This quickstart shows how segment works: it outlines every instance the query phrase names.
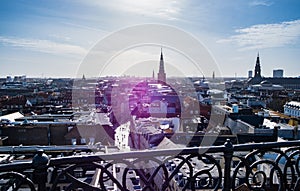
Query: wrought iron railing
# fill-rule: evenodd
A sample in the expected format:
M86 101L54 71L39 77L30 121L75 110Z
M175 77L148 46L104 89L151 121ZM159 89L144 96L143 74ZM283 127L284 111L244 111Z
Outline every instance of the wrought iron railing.
M300 141L279 142L269 143L260 143L233 145L229 140L222 146L214 146L194 148L183 148L109 153L88 155L80 155L65 157L48 159L47 155L40 151L31 162L13 163L0 165L0 184L1 190L17 190L23 188L27 188L31 190L125 190L198 190L276 190L300 190Z

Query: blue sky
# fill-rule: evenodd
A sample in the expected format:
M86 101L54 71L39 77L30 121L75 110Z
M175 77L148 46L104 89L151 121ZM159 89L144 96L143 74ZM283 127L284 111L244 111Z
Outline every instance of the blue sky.
M219 67L222 76L247 76L248 69L253 71L257 52L260 53L262 68L262 76L272 76L272 70L279 68L284 69L284 76L300 76L300 0L212 0L208 1L196 0L169 0L142 0L136 1L114 0L107 1L77 0L44 1L26 0L1 0L0 5L0 76L4 77L8 75L26 75L30 77L74 77L79 73L78 69L84 58L93 47L104 38L118 30L131 26L148 23L164 24L178 28L194 36L207 48ZM158 60L160 48L156 52L152 49L148 56ZM147 72L140 72L147 76L152 76L152 69L147 67ZM165 60L171 62L171 57L165 50ZM145 49L131 53L139 52L141 56L145 56L145 52L141 54ZM126 57L122 56L122 60L125 64Z

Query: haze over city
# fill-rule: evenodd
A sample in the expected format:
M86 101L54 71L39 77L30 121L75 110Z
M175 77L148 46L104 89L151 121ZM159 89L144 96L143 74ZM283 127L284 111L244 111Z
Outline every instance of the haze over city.
M257 0L243 1L236 0L230 1L154 1L82 1L76 1L35 1L0 1L0 63L1 67L0 76L5 77L9 75L25 75L29 77L75 77L78 73L78 69L88 53L99 42L108 36L125 28L148 23L171 26L183 31L197 39L207 50L222 72L218 75L225 77L241 76L246 78L248 70L253 70L257 53L260 53L262 72L262 76L272 76L272 69L284 69L284 76L299 77L299 69L300 15L299 10L300 2L296 0L290 1ZM157 43L156 46L148 47L133 48L126 51L114 60L117 64L125 66L126 74L132 75L151 76L154 69L157 74L157 63L160 53L160 47ZM181 75L190 76L203 75L199 73L194 73L181 66L176 67L177 72L167 65L177 62L183 64L184 58L169 47L163 47L166 69L170 75ZM153 66L146 64L140 69L130 67L133 57L141 63L152 62ZM210 77L214 71L206 64L207 70L205 75ZM85 73L87 77L92 77Z
M300 190L300 74L299 70L300 50L300 0L294 0L150 0L111 0L107 1L87 0L14 0L1 0L0 5L0 190L45 191L49 190L172 191L220 190L224 191L273 190Z

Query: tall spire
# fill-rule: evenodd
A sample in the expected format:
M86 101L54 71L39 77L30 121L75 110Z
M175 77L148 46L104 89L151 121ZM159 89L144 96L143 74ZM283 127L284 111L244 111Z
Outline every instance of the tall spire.
M255 70L254 77L258 77L261 78L261 69L260 64L259 51L257 57L256 61Z
M160 60L164 61L163 60L163 56L162 49L161 47L161 51Z
M164 68L164 62L163 58L162 47L161 49L160 62L158 76L158 81L166 82L166 74Z
M256 64L260 64L259 53L258 51L257 57Z

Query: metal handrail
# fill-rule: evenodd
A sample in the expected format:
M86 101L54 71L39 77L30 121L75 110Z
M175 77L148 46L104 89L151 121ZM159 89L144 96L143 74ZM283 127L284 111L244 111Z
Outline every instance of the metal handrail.
M221 188L224 190L234 190L236 186L236 180L238 176L239 169L244 169L245 173L244 182L244 186L249 188L259 190L267 186L277 186L276 188L280 190L292 190L299 187L300 169L300 153L299 149L300 145L300 141L274 142L258 143L242 144L232 145L229 139L225 144L220 146L209 146L185 148L180 148L153 150L141 150L126 152L103 153L56 158L52 158L42 166L33 162L25 162L4 164L0 165L0 179L6 177L5 173L17 172L20 173L27 169L33 169L33 173L40 173L39 175L47 176L47 169L51 167L55 169L61 169L62 171L56 178L56 182L52 184L52 189L57 186L59 177L67 175L74 182L70 182L71 187L83 187L87 188L88 184L82 183L71 175L73 170L77 167L88 168L89 165L95 169L102 169L99 178L102 178L102 183L108 181L109 178L112 182L117 181L113 176L108 169L112 168L112 164L124 164L125 168L123 178L128 176L128 169L131 169L134 165L143 161L152 161L157 164L155 172L155 174L149 177L143 177L144 182L144 189L154 189L148 181L153 181L158 172L162 170L165 176L169 169L169 176L162 180L163 183L162 190L169 188L172 180L176 180L183 190L197 190L199 186L197 182L199 178L204 174L209 174L209 170L212 170L216 165L216 171L223 176L218 179L222 179L221 183L212 184L211 180L208 182L213 190L217 190ZM270 166L270 173L274 175L273 170L277 172L277 178L281 181L278 185L269 180L261 183L263 185L256 185L258 180L263 180L263 177L268 178L266 172L256 171L261 165ZM201 169L197 172L191 168L192 164L189 160L195 158L200 162L206 163L209 158L209 164L214 164L206 169ZM263 155L267 152L275 152L279 159L272 161L269 159L261 159L256 162L251 161L255 155ZM178 182L177 173L180 173L186 164L190 172L184 184ZM176 158L180 161L175 168L172 169L166 160ZM224 159L223 164L218 164L212 157L214 154L218 154ZM33 181L38 185L38 190L45 188L46 180L41 181L37 180ZM234 157L240 160L237 166L233 166L232 162ZM122 182L118 182L119 190L128 190L128 188L123 187ZM248 152L247 156L237 156L238 152ZM280 164L280 157L285 159L284 164ZM279 148L289 148L284 152ZM140 171L135 172L143 176ZM157 157L162 159L160 163ZM220 171L222 165L224 170ZM246 180L252 178L251 182ZM280 165L285 165L282 169ZM266 185L269 181L271 185ZM33 184L29 181L28 185Z

